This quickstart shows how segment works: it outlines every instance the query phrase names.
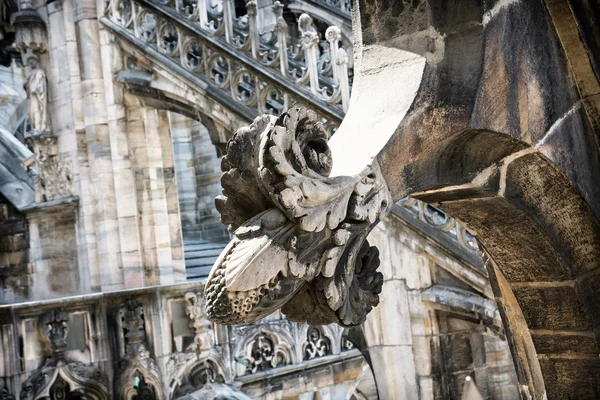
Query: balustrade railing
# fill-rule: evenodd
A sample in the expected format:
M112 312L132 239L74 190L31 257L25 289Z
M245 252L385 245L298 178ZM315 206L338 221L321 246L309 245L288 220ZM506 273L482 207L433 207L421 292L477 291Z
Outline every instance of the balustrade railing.
M277 115L287 108L300 103L312 103L313 108L324 111L326 125L338 125L348 106L351 86L349 78L352 74L345 49L341 45L341 29L331 25L321 39L310 15L302 14L297 20L299 36L291 36L288 23L283 16L283 5L276 1L270 10L275 22L268 28L260 30L256 2L252 0L245 3L245 14L237 16L233 0L112 0L107 5L105 14L108 19L162 53L193 74L199 75L216 87L229 93L235 101L256 110L258 114L267 113Z
M352 4L352 0L305 0L311 3L315 3L315 4L324 6L329 9L334 10L350 18L351 14Z

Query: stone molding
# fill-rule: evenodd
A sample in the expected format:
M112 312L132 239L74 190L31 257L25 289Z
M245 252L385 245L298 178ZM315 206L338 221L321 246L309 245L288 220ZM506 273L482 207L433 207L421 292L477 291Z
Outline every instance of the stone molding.
M203 339L200 353L190 347L180 352L166 352L160 343L172 342L175 334L171 327L172 321L164 320L161 312L155 313L156 307L164 307L172 301L187 304L185 299L202 294L202 283L195 282L175 285L136 289L135 300L131 301L132 291L97 294L11 305L4 308L12 316L4 321L5 325L25 326L24 321L38 317L40 330L44 333L55 331L57 339L62 339L67 329L63 323L75 314L83 314L90 340L88 352L94 361L87 364L68 359L75 354L71 349L49 355L40 354L42 366L27 374L24 382L16 375L5 378L23 389L15 391L15 397L23 393L24 398L37 398L55 385L89 394L98 394L96 398L107 398L106 393L133 393L132 383L136 378L152 391L162 381L162 395L172 398L214 384L244 385L260 380L262 376L279 376L359 357L358 352L340 354L342 328L337 325L318 327L331 348L327 356L304 360L305 345L311 328L307 325L293 322L275 315L257 325L217 326L213 330L210 323L202 313L202 302L191 299L194 309L189 311L200 322L207 326L215 340L209 348L207 339ZM270 368L263 372L257 367L254 374L239 362L257 365L261 362L260 351L255 352L257 358L252 357L252 348L260 350L257 337L262 334L268 339L263 347L271 340L277 356L274 363L269 354L262 354ZM32 333L19 332L29 345L31 339L39 341L42 351L45 343L35 329ZM191 328L186 339L193 342L194 332ZM19 350L15 350L14 362L17 366ZM179 321L185 324L188 317L182 314ZM118 340L116 346L109 343L112 336ZM11 340L9 346L17 348L18 344ZM72 326L67 335L77 333ZM145 330L153 327L152 334Z

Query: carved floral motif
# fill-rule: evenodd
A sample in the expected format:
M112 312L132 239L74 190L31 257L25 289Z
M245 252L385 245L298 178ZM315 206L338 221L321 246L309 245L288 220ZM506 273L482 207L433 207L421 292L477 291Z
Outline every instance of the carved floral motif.
M278 118L267 116L257 118L250 127L240 129L229 142L221 165L224 172L222 177L223 195L216 199L216 206L234 238L214 265L206 285L207 314L210 319L225 324L256 321L279 308L293 321L304 321L316 325L334 322L347 326L360 325L372 307L377 304L383 276L375 270L379 264L377 250L364 240L390 202L387 188L375 163L356 176L329 177L332 164L331 153L327 145L328 136L315 113L304 108L290 110Z
M38 158L38 177L42 191L42 196L45 201L49 201L60 198L69 197L73 195L72 184L72 173L71 171L72 161L70 153L62 153L54 156Z

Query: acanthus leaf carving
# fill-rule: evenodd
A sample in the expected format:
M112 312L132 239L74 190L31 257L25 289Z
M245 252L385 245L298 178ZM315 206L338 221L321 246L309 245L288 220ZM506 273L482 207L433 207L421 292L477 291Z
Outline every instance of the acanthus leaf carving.
M207 315L211 320L226 324L255 321L280 308L294 321L307 321L312 324L326 324L335 322L348 327L362 323L373 306L377 304L383 278L377 270L379 253L365 242L367 234L390 203L388 191L377 164L373 163L356 176L329 177L333 160L327 144L327 134L315 113L305 108L290 109L278 118L268 116L258 117L250 127L239 130L227 145L227 153L222 162L223 174L222 181L223 195L216 199L217 208L234 237L215 264L206 284Z

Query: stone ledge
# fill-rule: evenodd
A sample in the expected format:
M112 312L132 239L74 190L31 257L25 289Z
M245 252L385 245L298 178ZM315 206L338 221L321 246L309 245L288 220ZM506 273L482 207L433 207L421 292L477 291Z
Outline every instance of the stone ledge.
M25 207L21 211L28 217L38 217L51 215L54 216L58 216L67 212L73 212L79 203L79 196L71 196L41 203L34 203Z

